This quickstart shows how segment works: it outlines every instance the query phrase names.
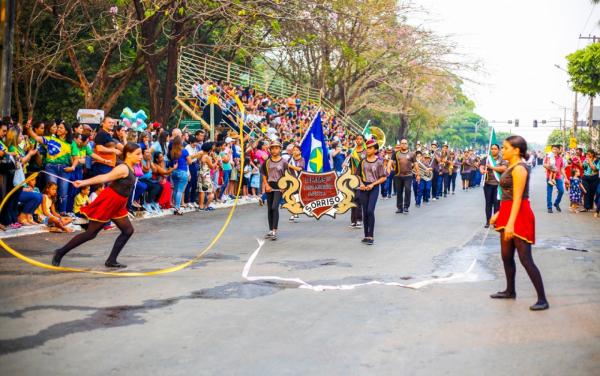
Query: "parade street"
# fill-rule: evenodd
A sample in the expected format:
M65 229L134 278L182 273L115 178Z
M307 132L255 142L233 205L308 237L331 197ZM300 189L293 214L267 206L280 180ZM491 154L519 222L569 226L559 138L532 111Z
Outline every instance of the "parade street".
M139 375L289 375L424 375L447 374L474 375L579 375L600 373L600 254L599 221L586 213L546 213L545 184L540 166L532 174L532 203L537 221L537 242L532 252L544 278L551 310L533 313L527 308L536 301L535 290L517 259L517 300L491 300L488 295L506 287L496 231L484 229L483 194L480 187L416 208L412 204L410 214L395 214L395 200L378 200L375 246L361 245L362 231L348 228L349 214L318 221L304 217L297 223L289 223L283 210L278 241L267 241L252 264L247 263L266 231L266 208L239 206L228 229L212 251L189 269L161 276L126 278L52 272L32 267L3 251L0 266L0 375L101 375L116 374ZM125 271L149 270L171 266L188 260L205 247L221 227L228 212L223 210L135 222L136 231L119 259L130 266ZM100 235L65 258L62 265L104 270L103 261L117 233L113 230ZM8 239L7 244L45 263L70 234L46 234ZM241 275L246 265L247 277L266 276L303 280L305 284L271 280L248 281Z

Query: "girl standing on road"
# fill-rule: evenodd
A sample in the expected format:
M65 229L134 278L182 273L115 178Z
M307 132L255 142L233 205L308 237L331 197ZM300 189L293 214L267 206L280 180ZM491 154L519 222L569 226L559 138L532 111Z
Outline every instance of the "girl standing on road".
M523 159L527 160L527 143L523 137L514 135L507 138L503 144L503 159L508 161L508 167L501 176L499 184L502 189L502 198L499 211L491 218L490 223L495 224L496 230L500 232L501 251L507 282L506 290L490 295L495 299L516 299L515 281L516 267L514 259L515 249L517 250L521 263L526 270L536 290L538 297L537 302L529 308L533 310L544 310L549 308L545 293L541 275L532 257L531 245L535 243L535 218L530 206L529 197L529 170Z
M277 239L277 233L279 218L279 205L282 197L281 192L278 187L278 182L288 168L288 164L281 156L281 144L277 141L273 141L269 147L271 155L261 167L262 178L267 197L268 222L269 226L269 233L266 234L265 238L273 240L273 241Z
M387 178L386 171L382 160L378 156L379 144L372 139L366 142L366 157L362 159L359 166L360 176L359 175L360 184L359 188L360 192L360 200L362 208L364 232L365 237L362 239L362 243L369 245L373 245L374 241L375 209L380 188L379 185L385 182Z
M81 212L90 220L87 230L73 238L64 246L56 250L51 265L59 266L63 257L71 250L88 241L94 239L107 222L112 221L121 231L105 264L108 268L123 268L127 266L119 263L117 257L133 233L134 229L128 217L127 202L135 187L136 179L134 172L134 165L141 163L142 157L141 147L137 144L129 142L123 149L123 155L124 163L117 166L111 172L85 180L78 180L73 183L76 188L93 185L98 185L112 182L90 205L81 208Z

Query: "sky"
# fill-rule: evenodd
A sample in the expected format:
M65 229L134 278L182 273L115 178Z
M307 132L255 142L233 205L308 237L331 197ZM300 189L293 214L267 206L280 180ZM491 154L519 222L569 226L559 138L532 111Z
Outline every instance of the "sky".
M412 0L413 4L420 6L427 10L428 14L420 13L412 18L412 22L447 36L457 43L457 52L469 61L478 61L483 65L480 72L465 74L477 83L465 82L464 91L476 104L476 112L489 121L505 122L519 118L520 127L516 129L508 124L494 124L497 130L520 134L530 142L544 143L551 130L558 125L558 118L564 117L564 110L558 106L567 107L567 119L572 120L572 110L574 102L574 93L569 89L567 73L556 68L555 63L565 69L567 64L565 56L592 42L579 39L579 35L586 36L590 34L600 37L600 5L593 6L589 0ZM589 99L579 97L579 120L586 119ZM538 120L538 129L533 129L533 119ZM545 126L541 124L542 119L548 122Z

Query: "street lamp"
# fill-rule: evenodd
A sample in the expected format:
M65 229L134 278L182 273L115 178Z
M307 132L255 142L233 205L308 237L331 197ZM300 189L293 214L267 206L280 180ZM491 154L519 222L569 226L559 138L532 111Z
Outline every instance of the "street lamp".
M578 106L577 97L577 92L572 88L571 88L575 94L573 112L573 133L574 137L577 137L577 127L578 115L577 104ZM568 74L570 73L558 64L554 64L555 67L560 70Z

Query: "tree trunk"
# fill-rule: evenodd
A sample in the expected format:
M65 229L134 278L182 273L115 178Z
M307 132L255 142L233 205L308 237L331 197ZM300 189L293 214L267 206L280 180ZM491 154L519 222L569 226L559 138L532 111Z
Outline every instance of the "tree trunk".
M408 131L409 127L409 117L407 113L403 112L399 114L400 121L400 125L398 129L397 136L397 141L400 140L407 138Z

